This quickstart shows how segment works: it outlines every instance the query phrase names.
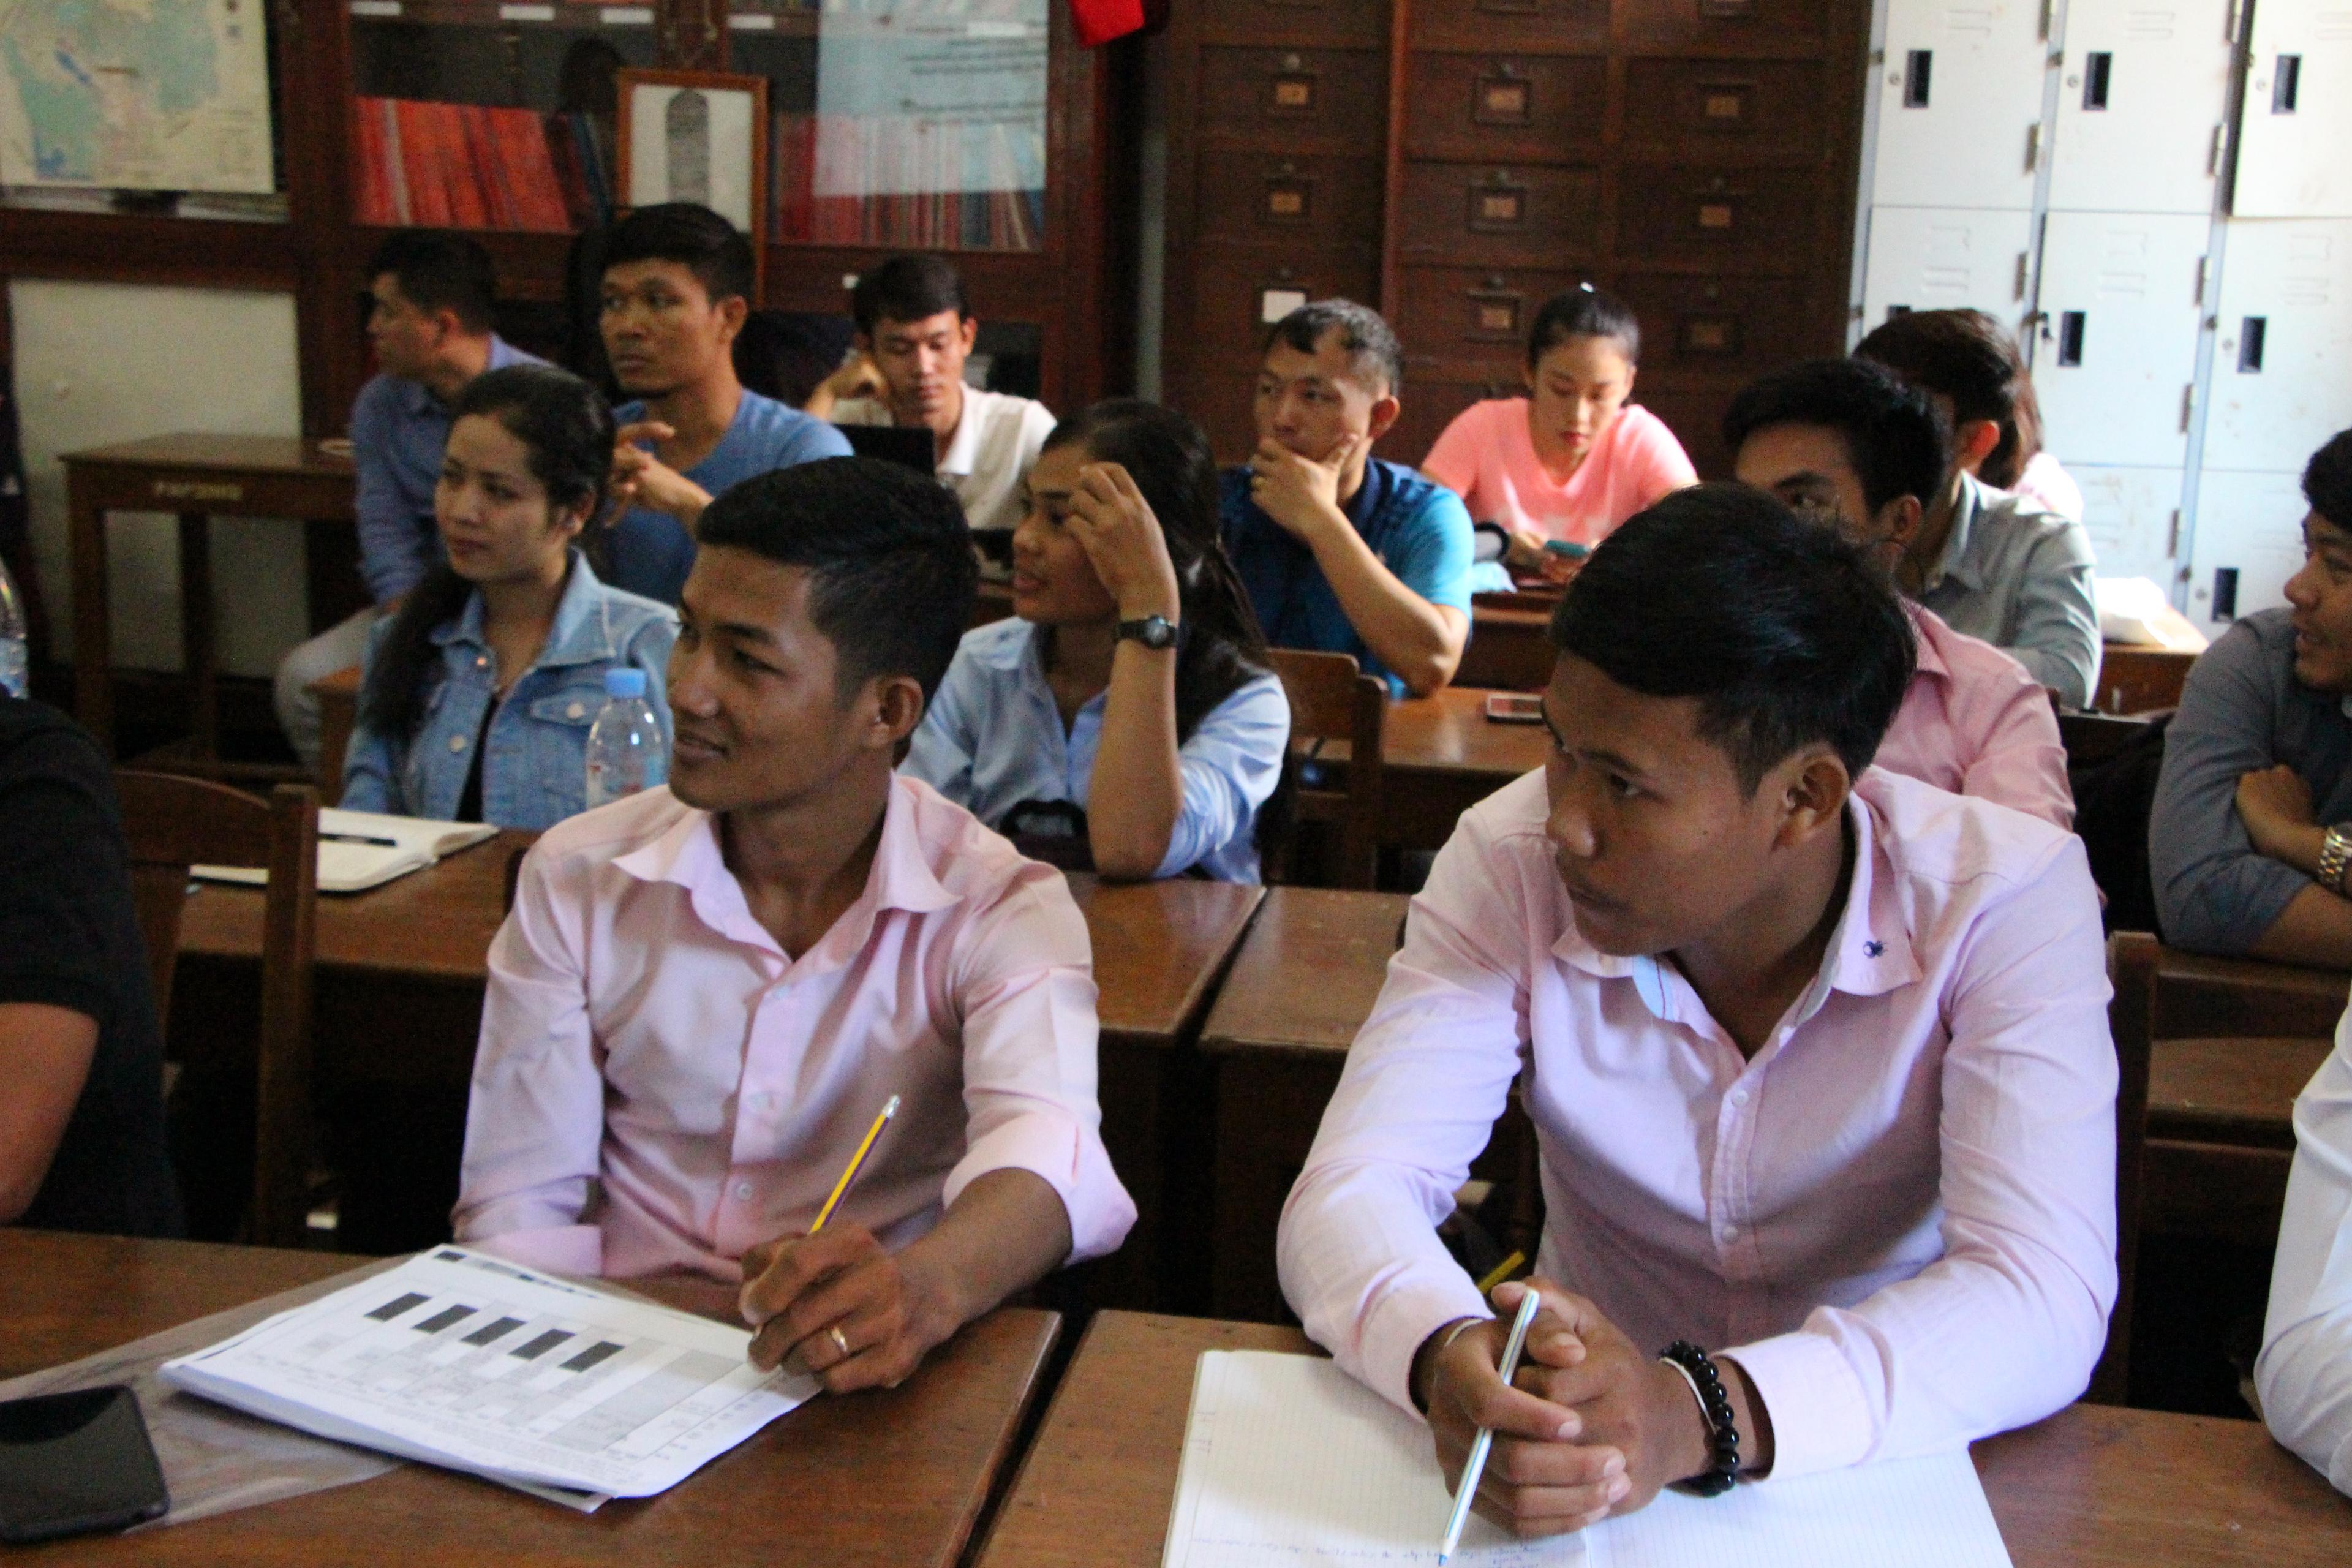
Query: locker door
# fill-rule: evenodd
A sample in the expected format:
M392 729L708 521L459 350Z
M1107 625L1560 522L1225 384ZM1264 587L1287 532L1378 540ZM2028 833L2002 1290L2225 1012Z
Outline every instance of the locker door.
M2200 270L2211 227L2208 217L2170 215L2121 216L2053 212L2046 217L2039 300L2042 321L2032 374L2045 420L2044 444L2065 462L2170 468L2185 462L2187 416L2199 339Z
M2046 68L2039 0L1890 0L1885 50L1877 83L1881 100L1872 197L1874 203L2024 210L2033 205L2034 170Z
M2287 220L2230 221L2227 230L2204 452L2205 464L2224 468L2300 470L2311 453L2336 431L2352 426L2352 219L2305 222Z
M2048 203L2053 210L2210 214L2224 121L2231 49L2227 33L2231 0L2070 0Z
M2352 216L2352 163L2344 153L2352 144L2352 10L2340 0L2262 0L2254 8L2231 211L2241 216Z
M2172 585L2173 552L2182 493L2181 469L2069 465L2067 470L2082 489L2084 504L2084 522L2095 548L2098 577L2147 577L2169 592Z
M2014 326L2024 315L2026 264L2032 247L2032 214L1876 205L1870 212L1865 269L1864 331L1874 329L1898 310L1976 307Z
M2300 490L2299 473L2229 471L2208 468L2201 473L2192 556L2188 617L2209 634L2227 626L2235 618L2284 604L2284 585L2303 563L2300 527L2309 509Z

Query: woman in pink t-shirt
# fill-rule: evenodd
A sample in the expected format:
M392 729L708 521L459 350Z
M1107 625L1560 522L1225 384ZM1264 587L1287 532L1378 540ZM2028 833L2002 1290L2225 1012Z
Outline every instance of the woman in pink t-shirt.
M1426 475L1459 493L1475 521L1498 523L1511 537L1507 562L1514 571L1565 578L1582 555L1546 551L1547 542L1562 541L1590 550L1630 517L1697 479L1693 466L1672 431L1657 416L1627 402L1635 379L1640 331L1633 312L1619 300L1587 285L1548 301L1535 318L1522 370L1529 397L1478 402L1450 423L1420 467Z

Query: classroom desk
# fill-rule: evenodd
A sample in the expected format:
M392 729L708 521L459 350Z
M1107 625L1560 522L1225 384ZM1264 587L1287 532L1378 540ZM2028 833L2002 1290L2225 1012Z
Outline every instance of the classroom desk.
M2295 1098L2332 1048L2332 1039L2263 1038L2159 1038L2151 1043L2142 1223L2148 1231L2229 1241L2268 1251L2275 1243L2294 1145L2291 1113Z
M2252 1423L2077 1405L2032 1427L1977 1444L1973 1458L2016 1568L2139 1568L2150 1563L2313 1568L2352 1561L2352 1504ZM1092 1321L978 1558L980 1568L1157 1568L1162 1557L1198 1355L1208 1350L1309 1351L1296 1329L1105 1312ZM1443 1521L1432 1520L1433 1548Z
M1008 1470L1025 1413L1039 1394L1061 1321L1052 1312L1006 1308L971 1324L898 1389L812 1401L660 1498L612 1503L586 1518L477 1479L414 1465L355 1485L128 1537L95 1538L10 1552L10 1563L309 1564L382 1561L506 1568L552 1568L559 1564L853 1565L955 1564ZM0 1374L37 1370L345 1269L362 1260L339 1256L0 1230ZM686 1293L635 1281L647 1293L677 1300Z
M121 510L164 511L177 514L184 659L190 686L191 742L169 765L212 775L257 776L255 768L221 763L218 758L217 658L209 523L214 515L289 519L304 523L310 550L310 596L314 633L357 606L356 585L336 564L352 561L355 473L350 457L329 454L316 441L284 437L181 433L66 454L72 568L77 715L111 756L113 730L107 516Z
M1524 773L1543 766L1549 748L1548 731L1540 724L1492 721L1485 716L1486 690L1452 686L1428 697L1392 702L1388 711L1382 751L1385 766L1381 844L1411 849L1436 849L1451 836L1460 814Z
M1471 634L1454 679L1462 686L1517 690L1537 690L1549 684L1556 655L1549 638L1549 625L1559 595L1516 593L1508 595L1477 595L1474 600Z
M2116 714L2138 713L2178 707L2189 668L2199 656L2196 652L2110 643L2103 645L2101 667L2092 706L2101 711Z

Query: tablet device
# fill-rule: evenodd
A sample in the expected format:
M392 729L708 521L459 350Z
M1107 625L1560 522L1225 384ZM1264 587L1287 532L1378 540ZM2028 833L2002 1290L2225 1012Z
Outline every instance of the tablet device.
M118 1384L0 1403L0 1542L26 1543L81 1533L117 1530L162 1516L170 1508L166 1485L134 1395L129 1387Z
M934 435L928 426L908 426L845 425L836 426L848 443L854 455L895 463L928 478L936 476L936 447Z

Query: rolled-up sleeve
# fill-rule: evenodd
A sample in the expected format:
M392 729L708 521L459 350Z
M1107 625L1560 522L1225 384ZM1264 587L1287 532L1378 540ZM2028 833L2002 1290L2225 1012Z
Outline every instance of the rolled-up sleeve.
M2053 526L2032 543L2018 582L2011 640L2006 647L2041 684L2056 691L2069 709L2091 706L2101 661L2102 642L2094 591L2095 563L2087 531L2077 522Z
M2264 1420L2276 1438L2321 1472L2337 1490L2352 1495L2352 1014L2338 1025L2336 1047L2297 1100L2294 1113L2296 1142L2272 1279L2262 1353L2256 1363L2255 1379Z
M1941 1065L1942 1258L1910 1278L1879 1289L1852 1308L1819 1307L1798 1331L1727 1351L1753 1379L1773 1424L1776 1478L1945 1449L2037 1420L2078 1396L2100 1354L2116 1291L2114 1195L2116 1064L2105 1011L2108 995L2097 901L2080 842L2066 840L2036 879L1979 917L1948 991L1949 1038Z
M1027 1170L1047 1182L1063 1200L1073 1237L1070 1263L1108 1254L1124 1239L1138 1213L1101 1143L1097 1059L1098 1030L1088 931L1059 873L1030 863L992 907L977 915L959 937L955 984L962 1005L963 1094L968 1121L966 1151L946 1177L942 1196L948 1206L980 1175L1000 1169Z
M2252 626L2242 624L2224 635L2191 667L2179 710L2166 732L2164 760L2151 811L2148 837L2152 881L2162 933L2168 942L2194 951L2227 955L2245 954L2311 880L2299 871L2256 851L2236 810L2236 788L2242 775L2276 763L2271 741L2279 706L2268 678L2264 647Z
M1263 675L1236 689L1206 716L1179 751L1181 797L1165 857L1154 875L1161 879L1179 875L1244 834L1278 784L1289 731L1290 709L1278 679Z
M1454 1319L1488 1315L1485 1300L1434 1233L1504 1108L1527 1036L1527 991L1519 966L1501 945L1527 929L1515 872L1491 857L1483 829L1468 817L1437 858L1427 885L1411 906L1405 944L1391 961L1379 1001L1349 1052L1340 1082L1282 1215L1276 1248L1282 1289L1307 1331L1351 1373L1400 1406L1411 1410L1410 1373L1416 1351L1433 1331Z
M583 925L590 891L587 878L535 849L523 865L514 905L488 952L488 984L469 1096L459 1197L453 1217L456 1239L549 1270L593 1276L603 1271L602 1232L583 1219L598 1176L604 1126L604 1084L601 1049L592 1032L583 961Z

